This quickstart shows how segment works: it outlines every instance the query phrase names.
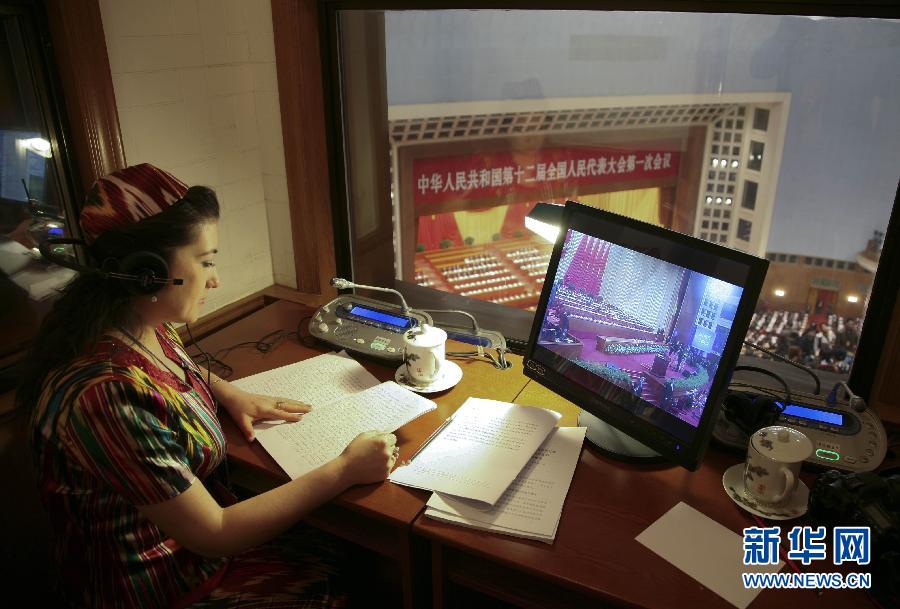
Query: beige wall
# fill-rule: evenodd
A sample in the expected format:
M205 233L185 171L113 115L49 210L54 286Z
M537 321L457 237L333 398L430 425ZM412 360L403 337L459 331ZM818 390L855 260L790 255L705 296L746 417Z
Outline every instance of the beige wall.
M146 161L162 167L189 184L205 184L216 190L222 207L218 264L222 286L211 294L203 312L207 313L274 283L296 286L284 164L270 2L263 0L99 0L128 165Z
M865 310L865 302L874 278L872 274L859 270L853 271L832 269L795 263L770 262L770 264L759 301L772 309L802 312L806 308L812 283L816 280L825 280L837 282L838 292L834 307L834 314L846 317L862 317ZM859 297L858 303L849 303L846 298L850 293ZM774 294L775 289L785 290L785 296L777 298Z

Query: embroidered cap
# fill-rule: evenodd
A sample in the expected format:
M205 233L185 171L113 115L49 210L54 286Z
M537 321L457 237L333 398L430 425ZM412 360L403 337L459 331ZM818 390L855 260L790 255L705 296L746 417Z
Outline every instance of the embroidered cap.
M188 188L185 184L167 172L147 163L118 170L97 180L92 187L86 198L79 220L87 244L93 243L100 235L109 230L125 227L162 212L184 196Z

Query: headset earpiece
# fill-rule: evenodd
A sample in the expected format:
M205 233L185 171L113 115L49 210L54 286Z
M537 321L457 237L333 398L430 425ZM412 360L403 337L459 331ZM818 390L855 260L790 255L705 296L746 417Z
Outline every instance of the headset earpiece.
M118 266L121 273L134 276L134 280L126 281L124 284L129 291L139 295L149 295L157 292L168 283L169 275L169 268L167 262L160 256L154 253L146 251L139 251L128 255L121 259Z
M766 375L778 381L784 389L785 397L779 401L771 396L759 393L728 390L722 405L722 414L730 421L747 434L751 434L761 428L775 424L786 406L791 403L791 393L788 385L780 376L769 370L754 366L736 366L733 371L745 370Z
M751 434L761 428L775 424L784 407L783 405L771 397L750 392L728 391L721 407L726 418L747 434Z
M106 258L98 268L81 264L75 260L55 253L52 249L54 245L72 245L88 247L83 240L71 238L48 238L39 243L39 250L45 259L61 266L75 270L81 273L95 273L110 279L120 280L130 293L140 295L149 295L158 291L165 285L181 285L185 282L179 278L170 278L168 265L164 258L152 252L146 251L138 251L119 259L112 257Z

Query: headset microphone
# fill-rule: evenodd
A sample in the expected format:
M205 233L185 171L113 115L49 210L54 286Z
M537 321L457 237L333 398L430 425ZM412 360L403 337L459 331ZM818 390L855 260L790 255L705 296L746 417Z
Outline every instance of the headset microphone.
M160 255L147 251L137 251L120 258L106 258L100 268L83 265L62 256L57 256L52 250L53 245L76 245L87 246L83 240L70 238L50 238L42 241L39 246L39 250L44 258L58 265L84 273L95 273L107 278L129 282L126 286L132 293L149 295L158 291L166 285L183 285L183 279L169 277L169 268L167 262Z

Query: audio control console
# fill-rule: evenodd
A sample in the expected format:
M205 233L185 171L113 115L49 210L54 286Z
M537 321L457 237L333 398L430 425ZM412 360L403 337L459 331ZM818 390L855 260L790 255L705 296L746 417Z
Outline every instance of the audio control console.
M404 332L426 323L433 326L431 315L414 309L403 310L403 307L355 295L343 295L318 308L309 323L309 331L311 335L338 348L381 359L400 363L403 359Z

